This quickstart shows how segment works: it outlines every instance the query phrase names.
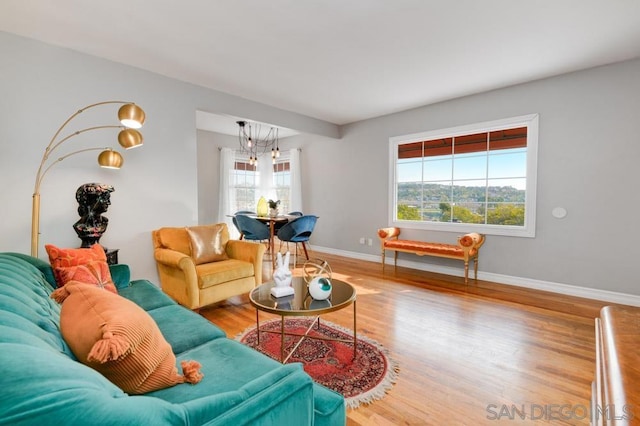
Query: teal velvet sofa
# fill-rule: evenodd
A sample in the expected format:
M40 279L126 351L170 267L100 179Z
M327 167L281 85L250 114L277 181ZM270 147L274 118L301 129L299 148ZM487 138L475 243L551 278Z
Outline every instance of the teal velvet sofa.
M224 331L202 317L176 304L157 287L146 280L131 281L127 265L112 265L111 273L120 294L144 308L156 322L166 340L171 344L179 367L181 359L195 360L202 364L203 381L194 385L186 383L142 395L130 396L92 369L78 362L60 334L59 325L60 306L49 297L55 286L53 273L48 263L26 255L14 253L0 253L0 380L3 396L0 400L0 424L23 425L186 425L344 425L346 421L345 404L342 396L313 382L299 364L283 365L227 337Z

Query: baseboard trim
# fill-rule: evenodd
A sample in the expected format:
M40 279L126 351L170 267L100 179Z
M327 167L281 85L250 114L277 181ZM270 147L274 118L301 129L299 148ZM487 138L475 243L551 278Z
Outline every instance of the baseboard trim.
M544 291L607 302L640 307L640 296L617 292L539 280L478 271L478 279L508 285ZM462 277L464 276L464 269L399 259L398 266L430 272ZM365 261L380 262L382 258L378 255L374 255L348 251L314 245L313 250L319 252L341 256ZM393 264L393 256L389 256L385 264Z

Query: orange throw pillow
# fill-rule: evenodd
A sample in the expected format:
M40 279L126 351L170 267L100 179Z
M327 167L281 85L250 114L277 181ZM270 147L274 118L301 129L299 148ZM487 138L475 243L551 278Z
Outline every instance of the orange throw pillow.
M71 280L75 280L105 288L114 293L118 292L113 282L106 259L106 254L103 247L98 244L95 244L89 248L65 249L49 244L45 245L58 287L61 287Z
M117 289L112 280L107 262L97 261L91 261L83 265L56 268L63 283L67 283L71 281L79 281L86 284L91 284L117 294Z
M125 298L96 287L87 285L77 281L72 281L53 292L51 297L62 304L60 319L60 328L63 337L78 360L99 372L124 391L130 394L142 394L186 382L195 384L201 381L200 364L194 361L182 361L183 376L178 374L175 356L169 343L165 340L156 324L149 314L137 305Z

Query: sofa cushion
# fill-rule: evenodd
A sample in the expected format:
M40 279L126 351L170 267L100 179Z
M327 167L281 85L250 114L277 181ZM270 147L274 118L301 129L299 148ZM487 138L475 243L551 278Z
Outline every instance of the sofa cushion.
M96 424L111 425L168 425L189 424L187 411L157 398L150 398L142 396L131 398L99 373L61 354L53 353L49 350L25 342L0 343L0 374L5 391L0 404L0 423L11 425L55 425L76 426Z
M191 255L196 265L228 259L226 252L226 245L229 239L228 232L225 232L227 228L221 224L209 225L186 227L190 242Z
M196 266L198 278L198 284L199 288L204 289L212 286L230 281L254 276L254 268L253 264L235 259L229 259L227 260L199 265Z
M232 392L238 389L254 388L262 386L266 388L267 382L273 387L275 375L283 376L287 368L294 368L302 370L302 365L298 363L284 365L236 341L228 339L217 339L177 356L178 360L187 358L204 359L209 361L201 367L204 374L202 386L174 388L168 388L156 391L149 394L173 403L179 403L203 398L210 394L218 394L224 392ZM303 374L292 383L281 384L287 388L286 393L305 393L299 389L292 390L292 387L298 387L311 382L313 389L313 396L314 424L321 426L331 426L346 423L346 410L343 396L333 391L313 382L307 374ZM220 365L243 365L241 369L220 369ZM279 404L277 392L270 391L273 397L272 403ZM258 410L269 409L268 407L254 407ZM295 420L291 419L287 424L296 424Z
M119 288L119 294L135 303L146 311L149 311L163 306L174 305L175 303L171 298L164 293L156 286L147 280L134 280L125 288Z
M152 392L148 395L158 397L173 403L180 403L200 398L210 394L215 394L233 391L254 380L258 380L268 372L277 370L284 367L301 369L301 364L283 366L282 364L236 341L227 338L212 340L206 344L196 347L178 356L178 360L187 359L204 359L208 361L201 367L204 376L200 386L173 388L167 388ZM311 378L305 374L301 379L305 382L312 383ZM242 366L237 368L224 368L229 365Z
M189 377L182 377L177 372L175 356L152 318L142 309L132 302L122 297L99 288L72 281L51 295L65 294L60 317L60 327L63 336L78 360L98 371L126 392L132 394L140 394L181 383L187 380L196 384L200 379L198 371L186 372ZM195 367L190 364L183 364L183 371L187 366Z
M48 297L53 289L39 270L20 256L15 256L9 253L0 253L0 324L4 325L30 333L50 346L53 351L63 353L75 359L70 349L64 341L59 329L59 322L60 306ZM0 333L0 342L4 336Z
M47 262L43 260L26 254L13 252L7 252L1 254L4 255L23 260L35 267L41 272L43 276L53 289L57 287L57 286L51 265Z
M0 305L0 324L30 336L40 342L31 346L47 347L51 353L51 351L65 354L69 358L75 360L75 357L57 329L56 324L43 318L40 324L34 323L30 321L22 315L5 311ZM0 343L6 343L15 342L17 341L8 334L2 333L0 336ZM27 343L24 340L20 343Z
M162 307L148 311L149 315L153 318L165 338L172 348L174 354L178 355L187 350L221 337L226 337L226 333L203 317L179 305L172 303L171 305Z
M89 248L66 249L57 247L51 244L45 245L58 287L63 287L68 281L75 280L103 287L112 292L118 293L112 279L107 263L106 254L103 247L98 244L95 244Z

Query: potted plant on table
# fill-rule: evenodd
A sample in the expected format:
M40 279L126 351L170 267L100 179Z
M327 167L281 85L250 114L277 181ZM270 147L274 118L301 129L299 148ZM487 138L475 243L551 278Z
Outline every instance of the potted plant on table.
M280 203L280 200L276 200L276 201L270 199L268 200L269 210L269 214L271 217L275 217L278 216L278 207Z

